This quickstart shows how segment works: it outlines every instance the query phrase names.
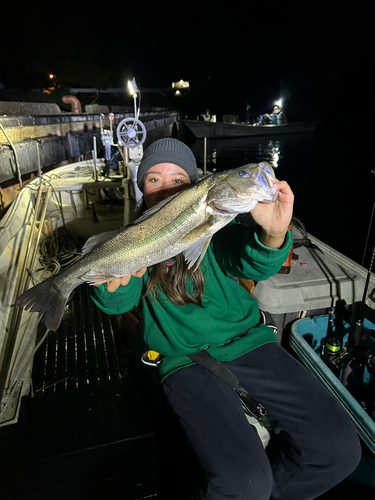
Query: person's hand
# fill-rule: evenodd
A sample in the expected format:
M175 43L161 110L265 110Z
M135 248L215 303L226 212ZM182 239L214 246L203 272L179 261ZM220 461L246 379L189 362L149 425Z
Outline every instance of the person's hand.
M287 230L291 220L293 212L294 195L290 187L286 181L277 181L276 185L278 193L276 201L270 204L266 203L258 203L251 212L253 218L257 224L261 226L262 230L260 237L261 242L266 246L273 248L277 248L283 244Z
M137 271L134 272L126 276L121 278L117 278L108 282L107 281L106 287L108 291L112 293L113 292L117 290L120 285L125 286L129 283L131 276L134 276L140 278L143 276L147 269L148 268L142 268L141 270Z

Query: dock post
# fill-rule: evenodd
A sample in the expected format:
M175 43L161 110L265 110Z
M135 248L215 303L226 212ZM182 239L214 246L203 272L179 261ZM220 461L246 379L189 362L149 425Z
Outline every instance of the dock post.
M207 155L207 137L204 137L204 157L203 172L204 177L206 174Z

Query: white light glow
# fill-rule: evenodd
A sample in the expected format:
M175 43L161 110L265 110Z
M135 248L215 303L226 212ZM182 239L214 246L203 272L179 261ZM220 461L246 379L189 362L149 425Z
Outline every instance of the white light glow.
M138 89L136 83L135 84L135 79L131 80L133 81L128 81L128 86L130 94L133 96L137 93Z

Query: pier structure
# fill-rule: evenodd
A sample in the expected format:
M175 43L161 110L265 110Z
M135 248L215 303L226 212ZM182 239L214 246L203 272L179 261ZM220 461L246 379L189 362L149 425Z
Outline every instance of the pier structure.
M133 116L134 112L133 107L98 105L86 105L83 113L79 107L72 106L72 112L63 112L57 104L50 103L15 102L0 101L0 177L1 199L0 214L12 202L22 184L39 173L45 173L53 168L92 157L94 137L99 151L103 148L101 137L101 127L109 129L109 113L113 114L112 126L115 134L115 127L125 118ZM174 124L180 120L179 112L162 108L152 108L148 111L140 113L139 119L143 122L147 132L144 148L156 139L172 136Z

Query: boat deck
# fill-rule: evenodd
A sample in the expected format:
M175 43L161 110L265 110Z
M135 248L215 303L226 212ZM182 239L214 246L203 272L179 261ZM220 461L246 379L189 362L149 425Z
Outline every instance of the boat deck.
M87 286L81 286L76 291L68 306L59 330L50 334L35 356L33 372L33 395L23 401L18 424L0 428L0 465L1 471L0 498L12 500L76 499L117 498L120 491L122 498L130 499L157 498L181 498L170 493L185 481L189 470L187 445L172 413L166 405L156 373L138 361L143 348L143 342L134 335L125 335L121 317L104 315L90 300Z
M175 418L165 401L155 370L140 363L140 355L144 348L143 341L129 329L125 329L123 316L108 316L100 312L89 298L88 285L77 288L68 306L59 330L50 334L36 355L34 359L32 396L24 398L18 424L0 428L0 466L2 473L0 484L0 497L9 500L87 500L110 498L123 498L127 500L154 499L188 500L190 493L200 476L200 470ZM362 499L369 498L372 490L347 480L322 496L320 500L328 500L353 493Z

